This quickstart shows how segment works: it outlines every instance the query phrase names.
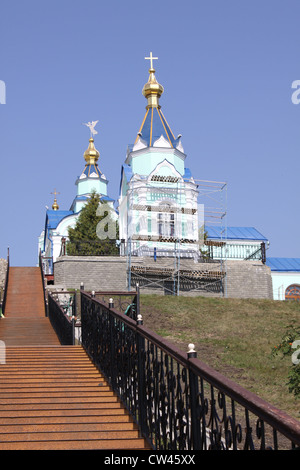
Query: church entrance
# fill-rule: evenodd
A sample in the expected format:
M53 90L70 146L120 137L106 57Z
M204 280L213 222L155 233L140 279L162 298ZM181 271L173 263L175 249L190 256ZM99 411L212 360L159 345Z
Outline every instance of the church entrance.
M285 300L293 300L300 301L300 285L294 284L288 287L285 292Z

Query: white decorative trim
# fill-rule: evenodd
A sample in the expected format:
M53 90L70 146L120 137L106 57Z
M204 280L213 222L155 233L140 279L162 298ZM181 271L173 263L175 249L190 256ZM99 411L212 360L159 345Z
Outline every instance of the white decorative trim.
M163 161L158 164L155 168L149 175L147 179L149 181L151 181L152 177L157 174L159 174L160 169L163 167L168 167L169 171L170 169L171 174L178 178L181 181L183 181L182 175L177 171L173 164L172 164L166 159L163 160Z
M177 143L176 149L183 153L184 153L184 149L182 145L181 140L179 140L178 145Z
M171 146L169 142L167 141L163 135L162 135L153 143L153 147L160 147L167 148L171 148Z
M141 138L140 136L138 140L136 143L133 147L132 151L135 151L143 149L147 147L147 145Z

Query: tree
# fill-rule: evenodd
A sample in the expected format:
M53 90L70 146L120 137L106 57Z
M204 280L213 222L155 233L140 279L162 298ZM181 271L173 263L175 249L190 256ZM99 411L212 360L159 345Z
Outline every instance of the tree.
M291 364L290 369L288 375L288 380L287 384L290 393L293 393L296 398L300 398L300 348L299 350L300 342L300 326L293 323L286 327L286 332L285 332L279 345L275 346L272 350L272 355L282 354L282 357L291 356Z
M74 228L69 228L68 230L67 255L119 255L119 250L116 242L118 238L118 226L117 221L112 218L112 210L106 203L101 200L99 195L94 191L91 195L87 203L83 208L80 213ZM106 233L110 236L109 227L115 227L115 238L109 238L109 236L104 237ZM99 230L100 224L103 228L102 233L103 238L99 239Z

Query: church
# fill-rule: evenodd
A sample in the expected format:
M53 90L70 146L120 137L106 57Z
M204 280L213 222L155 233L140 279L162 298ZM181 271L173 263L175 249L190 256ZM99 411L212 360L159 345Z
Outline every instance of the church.
M186 157L181 140L181 135L175 137L162 111L159 100L164 90L163 86L157 82L153 65L154 58L150 52L150 65L148 82L144 86L142 92L147 101L146 110L136 137L134 144L127 149L127 155L121 171L120 194L118 204L120 239L124 240L127 248L132 254L147 255L153 255L154 251L162 256L172 255L176 247L182 253L196 253L198 249L198 214L197 210L198 196L197 185L185 163Z
M80 176L76 179L75 184L77 188L77 193L68 211L60 209L56 198L57 194L56 189L54 193L55 198L51 209L47 209L46 213L44 229L39 237L38 246L39 251L42 255L44 262L44 270L46 275L53 275L53 264L61 254L63 239L68 239L68 227L75 227L78 216L93 191L95 191L100 195L100 199L107 204L113 209L115 201L108 195L108 180L99 168L98 163L100 153L95 147L93 133L91 133L88 147L83 155L85 161L85 165Z
M198 253L198 190L190 171L185 165L186 156L181 141L181 135L175 137L161 109L159 100L164 90L163 86L157 82L153 65L154 58L150 52L150 61L149 78L142 91L146 101L146 110L133 146L128 147L126 160L121 169L120 194L116 209L118 215L119 231L122 252L145 255L156 253L164 256L172 255L176 247L183 253L193 255ZM68 239L68 227L74 227L80 212L93 190L100 194L102 200L114 207L115 202L108 194L108 181L98 166L99 152L95 147L94 139L91 135L88 148L84 153L85 167L75 183L77 187L77 194L68 210L60 209L57 202L56 193L52 209L47 209L44 229L39 238L39 249L47 265L46 272L53 272L53 264L60 255L62 239Z
M74 227L81 211L94 190L99 194L102 202L107 203L116 215L119 227L119 239L115 241L119 248L119 266L112 277L116 278L120 272L126 268L126 283L107 285L105 289L128 290L137 282L163 287L163 292L175 294L181 290L194 291L196 295L225 295L243 297L252 296L252 292L267 298L273 298L271 274L273 278L273 290L278 290L279 280L277 271L267 260L268 239L253 227L227 227L226 220L227 208L222 206L210 208L204 201L204 195L216 200L216 193L224 191L225 183L202 181L194 177L186 164L187 156L184 151L181 134L175 135L164 114L160 101L165 89L156 79L154 62L157 58L151 54L146 58L150 63L148 80L142 88L142 94L146 100L144 113L141 117L134 143L128 146L125 160L121 167L119 194L117 202L109 196L108 181L97 164L101 153L96 149L94 138L96 121L87 124L91 132L88 147L83 154L84 168L75 183L77 189L75 197L68 210L59 209L56 190L52 209L47 209L43 231L39 237L38 248L43 260L44 271L49 280L53 274L55 262L58 271L58 263L72 259L62 249L64 241L68 239L68 227ZM261 295L263 283L265 292ZM111 268L107 265L104 272ZM64 287L75 287L71 284Z

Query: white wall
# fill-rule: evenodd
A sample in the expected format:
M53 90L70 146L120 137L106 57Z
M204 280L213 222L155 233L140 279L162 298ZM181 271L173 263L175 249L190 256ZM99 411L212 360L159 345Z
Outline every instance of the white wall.
M286 288L292 284L299 284L300 286L300 272L278 272L272 271L271 276L272 274L273 294L273 299L276 300L285 300L285 292Z

